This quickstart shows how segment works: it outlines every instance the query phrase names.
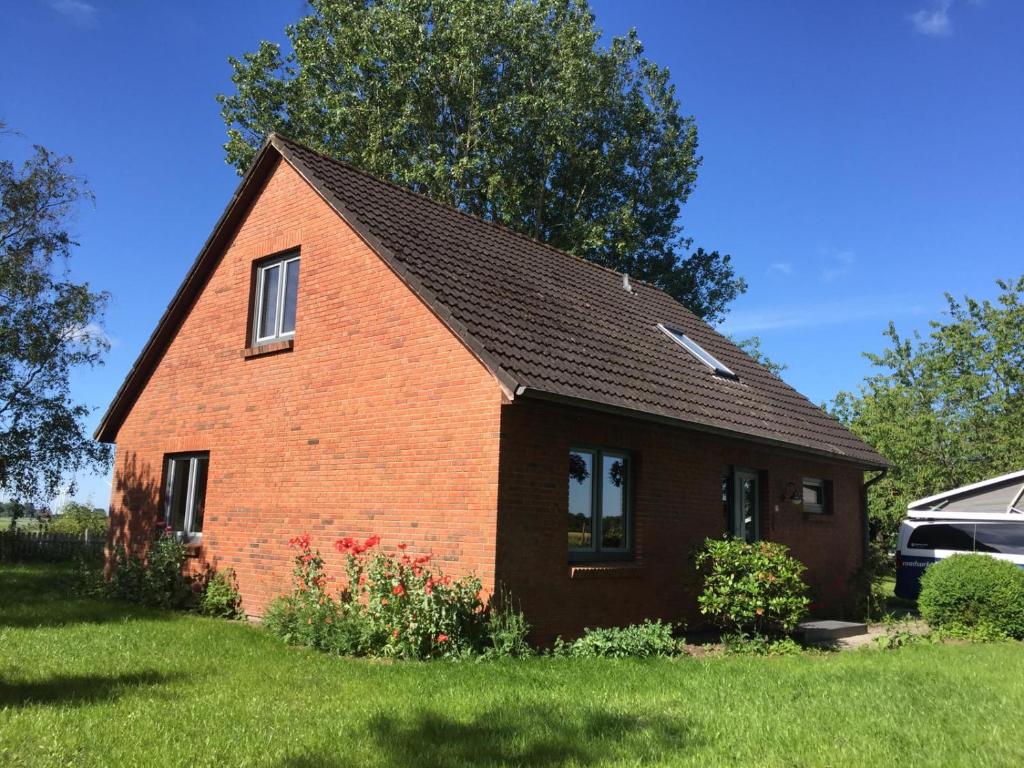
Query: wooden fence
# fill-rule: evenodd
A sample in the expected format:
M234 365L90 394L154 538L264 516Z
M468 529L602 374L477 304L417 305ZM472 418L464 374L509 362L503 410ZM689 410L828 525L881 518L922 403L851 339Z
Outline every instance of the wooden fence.
M96 534L86 531L83 535L64 533L50 533L43 531L0 530L0 561L68 561L78 559L101 559L104 548L106 536L104 532Z

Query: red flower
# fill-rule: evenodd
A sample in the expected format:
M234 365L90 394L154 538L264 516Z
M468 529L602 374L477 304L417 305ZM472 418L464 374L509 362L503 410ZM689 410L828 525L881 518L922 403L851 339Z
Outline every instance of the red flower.
M310 548L310 537L308 533L304 533L291 539L290 539L288 543L290 547L297 547L304 550Z
M437 635L437 640L438 644L448 642L449 638L446 634L442 633L441 633Z
M397 583L392 590L392 594L399 596L403 595L405 591L403 585Z
M401 543L397 545L398 549L403 551L407 549L407 544L405 543Z
M341 553L347 553L353 550L355 546L355 540L351 537L346 537L336 540L335 545L336 550Z
M433 591L433 585L429 580L424 587L424 591L426 595L431 595Z
M397 628L393 631L392 636L393 638L397 638L399 635L399 631Z
M380 535L375 535L370 537L364 542L363 546L364 550L376 546L380 541Z

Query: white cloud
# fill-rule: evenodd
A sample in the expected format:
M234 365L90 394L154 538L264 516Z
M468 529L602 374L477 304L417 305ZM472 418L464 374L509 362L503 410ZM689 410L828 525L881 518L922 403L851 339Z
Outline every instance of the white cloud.
M49 0L49 5L52 10L60 14L79 26L89 28L95 27L98 21L97 16L98 12L96 7L83 0Z
M880 299L875 297L811 304L800 304L769 309L737 310L729 314L720 329L725 334L745 334L775 330L824 325L841 325L863 320L882 319L888 320L897 316L916 315L925 311L924 306L909 301L907 297L894 296Z
M792 275L793 271L793 267L792 263L786 262L776 262L771 264L770 264L767 270L769 274Z
M829 262L821 271L820 276L822 281L828 283L851 273L856 262L855 254L852 251L846 250L836 252L830 257Z
M910 15L910 20L916 32L923 35L934 37L942 37L951 36L953 29L949 12L954 0L933 0L930 7L922 8Z

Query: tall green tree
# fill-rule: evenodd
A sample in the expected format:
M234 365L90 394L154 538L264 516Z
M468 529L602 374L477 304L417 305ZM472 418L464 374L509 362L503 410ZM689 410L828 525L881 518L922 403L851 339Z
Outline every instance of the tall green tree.
M866 355L881 372L868 377L857 393L841 392L833 403L833 413L892 462L889 474L874 487L869 502L870 515L890 542L911 500L1024 467L1024 279L998 281L1000 292L996 300L956 299L947 293L947 318L932 322L928 336L901 337L891 322L886 333L891 345L880 354Z
M79 202L90 195L83 182L72 173L72 160L37 145L23 164L0 158L0 490L24 499L50 497L81 469L106 469L110 451L87 436L84 423L90 408L71 399L69 377L74 368L99 364L108 344L98 324L107 300L106 294L91 290L88 284L71 281L66 264L75 243L68 230L69 219ZM9 139L10 134L0 130L0 138Z
M384 178L662 287L706 319L720 320L729 302L746 289L726 255L693 247L678 223L679 212L694 187L700 162L695 121L682 113L668 71L645 58L635 31L599 46L599 32L585 0L310 0L311 14L285 29L293 50L283 55L279 45L263 41L255 51L230 60L236 92L218 97L228 131L227 160L242 173L269 132L277 131Z

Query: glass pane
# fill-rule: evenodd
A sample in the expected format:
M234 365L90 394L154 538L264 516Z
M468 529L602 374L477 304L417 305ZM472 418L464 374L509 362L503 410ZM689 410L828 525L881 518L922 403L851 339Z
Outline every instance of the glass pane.
M278 294L278 282L280 270L280 264L262 270L263 277L261 297L261 309L258 326L257 338L267 338L277 335L276 323Z
M568 546L570 550L593 549L593 453L579 451L570 452L568 480L569 490L568 533Z
M205 507L205 497L207 482L208 459L204 457L200 457L193 460L196 465L196 477L193 492L193 506L192 523L190 532L194 533L198 533L202 532L203 526L203 519Z
M742 535L746 541L751 542L756 539L756 529L755 520L757 509L757 485L756 480L749 478L743 478L740 483L740 512L742 516Z
M1011 555L1024 555L1024 520L1020 523L978 523L975 530L976 542L976 550L980 552L990 552Z
M965 523L963 524L939 524L920 526L913 531L907 544L909 548L930 550L937 549L967 552L974 551L974 537L973 532L974 524Z
M806 505L813 505L822 506L824 502L824 494L822 485L812 483L803 485L803 503Z
M601 503L601 545L603 549L624 549L626 545L626 507L627 461L624 457L602 456L602 467L603 481Z
M189 459L173 459L168 462L168 470L170 477L168 488L167 506L165 523L175 531L184 531L189 471Z
M299 260L294 260L286 264L283 316L281 334L294 332L295 322L298 278L299 270Z

